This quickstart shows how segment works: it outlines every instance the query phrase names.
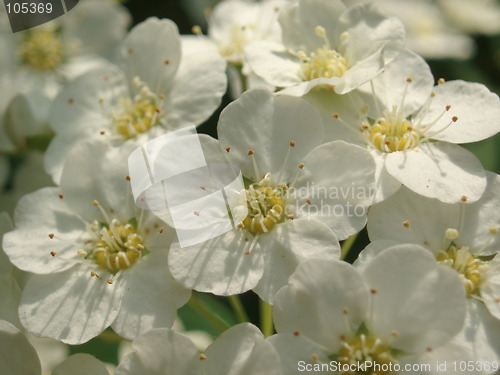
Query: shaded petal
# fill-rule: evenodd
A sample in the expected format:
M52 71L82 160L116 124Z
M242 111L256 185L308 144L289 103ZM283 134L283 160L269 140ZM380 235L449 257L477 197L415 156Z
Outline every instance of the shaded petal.
M281 361L284 374L289 375L312 374L326 375L332 373L329 371L306 371L307 368L316 364L329 363L330 360L320 347L301 335L294 335L290 333L282 333L272 336L267 339L275 348L279 355ZM311 358L318 358L316 361Z
M119 335L128 339L133 339L151 328L170 328L176 318L176 311L189 300L191 292L183 287L175 281L168 270L167 257L168 253L167 249L148 247L149 253L132 267L126 271L125 287L126 291L124 295L119 313L112 327Z
M311 260L301 264L289 280L289 285L285 287L277 294L274 306L274 320L276 328L279 334L284 333L292 334L296 331L330 353L336 353L341 345L341 335L347 338L354 334L365 319L368 308L369 293L361 276L355 268L344 262L334 261ZM348 286L350 292L345 291Z
M37 354L35 350L24 335L16 328L9 323L2 320L0 320L0 363L2 363L2 370L5 374L26 375L36 375L41 374L41 365Z
M138 337L132 344L133 351L124 358L116 369L116 375L135 375L139 374L144 375L201 375L202 373L199 351L191 340L184 335L169 329L153 329Z
M264 255L264 273L259 283L253 290L267 303L272 304L276 294L282 287L286 285L290 276L302 262L311 259L333 260L340 258L340 246L332 230L318 221L307 218L292 220L275 226L270 233L260 236L258 240Z
M453 338L462 328L465 316L465 293L462 282L453 269L439 266L432 254L422 247L412 244L393 246L374 258L364 269L363 276L372 293L372 309L366 322L369 330L393 348L416 354L425 352L443 345Z
M3 247L11 262L19 268L26 271L43 274L66 270L76 264L81 262L81 258L76 252L83 242L80 238L86 232L84 222L69 209L64 200L59 198L60 188L43 188L22 198L16 208L15 215L15 221L17 229L4 235L3 242ZM56 253L53 257L50 252Z
M111 324L118 314L124 289L124 283L119 280L109 285L107 281L112 276L101 270L98 273L100 278L90 276L97 268L89 264L83 264L60 273L40 276L36 275L29 280L23 292L19 313L22 324L32 333L41 337L51 337L68 344L80 344L86 342L101 333Z
M469 246L474 254L491 255L498 253L500 248L500 236L498 233L500 230L500 200L500 177L498 174L486 171L487 182L487 187L481 198L476 203L462 205L463 213L463 222L460 227L460 235L458 242L463 246Z
M327 225L332 229L339 240L343 240L362 229L366 222L366 209L371 203L374 192L374 185L375 163L369 152L360 147L340 141L334 141L322 145L316 148L303 159L304 167L299 173L292 194L296 200L298 211L295 217L313 217Z
M177 26L173 21L166 19L148 18L147 20L134 27L130 32L125 40L126 51L126 55L124 59L124 68L127 79L127 83L131 85L133 80L136 76L143 82L145 82L151 91L157 94L166 94L179 68L181 57L181 42ZM134 88L131 86L132 93Z
M413 243L425 246L434 252L442 250L442 243L445 232L448 228L458 229L460 221L460 206L443 203L437 200L423 197L402 186L399 191L387 200L372 207L368 214L368 222L367 227L369 236L372 241L385 240L390 240L402 243Z
M193 125L199 125L204 121L219 107L222 97L226 91L227 83L227 79L225 71L226 67L226 62L219 54L214 51L204 50L206 51L195 51L183 55L178 71L172 83L171 90L167 96L165 102L167 128L172 129Z
M90 374L97 375L109 375L109 374L104 364L91 355L83 353L79 353L72 356L67 359L62 363L55 368L52 373L54 375L86 375Z
M442 142L435 143L425 143L414 149L390 153L386 160L386 167L389 173L403 184L418 194L431 198L436 198L445 203L456 203L461 201L463 196L469 202L477 201L484 192L486 185L486 178L484 169L478 159L470 152L459 146Z
M220 295L232 295L242 293L255 287L263 274L263 256L258 242L253 244L253 238L250 234L237 230L232 230L220 236L197 245L181 248L178 242L173 243L170 249L168 261L170 270L175 279L183 285L188 288L203 292L208 292ZM253 246L250 254L245 253Z
M398 242L391 240L379 240L372 242L365 247L360 253L355 261L354 260L353 266L361 272L365 269L367 265L369 265L373 258L380 254L384 250L395 245L399 244Z
M481 286L480 292L483 299L484 303L493 317L499 319L498 324L500 325L500 257L497 255L491 262L489 265L489 269L485 276L485 280Z
M217 375L221 374L230 375L258 375L262 374L271 375L282 375L280 361L278 355L274 348L269 342L265 341L263 336L259 329L250 323L244 323L232 327L221 335L207 348L206 353L207 358L204 362L206 375Z

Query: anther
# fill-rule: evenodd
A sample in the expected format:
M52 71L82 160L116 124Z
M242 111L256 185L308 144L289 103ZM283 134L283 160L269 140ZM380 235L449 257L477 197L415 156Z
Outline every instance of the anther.
M375 288L371 288L370 291L371 294L375 294L379 291Z
M345 307L346 308L342 308L344 309L342 310L344 315L350 314L349 313L349 309Z
M159 228L159 232L161 235L164 231L164 228L162 227Z
M104 135L105 133L104 129L103 131L102 129L99 133L101 134L99 135Z
M411 225L410 221L406 220L404 221L403 222L403 226L407 228L409 228Z
M97 272L93 271L92 270L90 274L92 278L93 277L98 277L98 276Z
M254 155L254 151L252 150L248 150L247 154L250 155L248 156Z
M320 26L316 26L315 31L316 35L322 38L324 38L326 35L326 29L325 31L324 27Z
M459 199L463 202L467 202L468 199L467 196L463 195L465 196L463 196Z
M126 181L131 181L131 177L127 175L126 178L125 176Z
M447 105L445 108L446 111L449 111L451 109L451 105Z
M492 235L494 235L498 234L498 228L496 227L491 227L490 226L489 231Z
M83 258L85 258L89 255L88 254L84 249L78 249L77 252L77 254Z
M50 254L53 258L56 254L56 252L52 251L51 250Z
M113 284L113 280L112 279L108 279L107 282L109 285Z
M193 26L191 30L193 34L200 35L202 34L202 31L200 26L196 25L194 26Z
M311 200L309 199L307 199L306 202L308 205L311 205Z
M228 152L229 153L231 149L231 147L227 147L225 148L226 152Z
M459 233L456 229L452 228L447 228L445 232L445 237L450 240L458 239Z
M339 117L340 117L338 113L336 113L331 116L334 118L339 119Z
M128 48L128 53L131 54L134 52L133 48Z
M413 82L413 78L412 77L408 77L406 80L407 83L412 83Z
M200 216L200 212L198 211L194 211L193 213L195 214L193 215Z
M428 347L426 348L427 352L432 352L433 350L433 348L432 347Z
M96 206L94 207L99 207L100 205L99 201L95 200L92 202L92 205Z
M304 167L304 163L302 163L298 165L298 168L303 169Z
M395 330L394 330L391 332L391 336L396 337L399 335L399 332Z
M62 194L60 194L58 195L59 199L63 199L64 197L64 195Z
M170 64L170 60L169 59L165 59L164 61L165 65L169 65Z
M136 246L136 249L139 251L143 251L145 248L143 245L139 244Z
M319 358L316 354L312 354L311 357L313 361L318 361L319 359Z
M48 235L50 239L53 239L54 238L54 234L52 233L51 233Z
M439 83L437 84L441 84L445 83L445 79L443 78L439 78L437 82Z
M299 336L300 335L300 331L296 330L294 330L293 333L294 336Z
M290 141L290 147L295 147L296 143L294 141Z
M199 360L206 360L207 358L207 357L204 353L200 353L199 358Z
M457 122L458 121L458 117L457 116L453 116L452 119L453 122Z
M67 102L70 104L72 104L76 101L72 98L71 98L67 100L69 101Z

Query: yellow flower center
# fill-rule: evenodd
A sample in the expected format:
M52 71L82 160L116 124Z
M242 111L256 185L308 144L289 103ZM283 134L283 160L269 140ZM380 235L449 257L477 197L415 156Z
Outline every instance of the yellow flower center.
M337 359L340 364L345 365L366 365L367 361L371 363L371 367L365 367L366 371L360 372L347 371L342 373L348 375L360 374L369 375L383 375L395 373L389 370L394 367L390 365L394 363L390 348L379 339L365 334L361 334L350 340L342 342L342 347L339 352Z
M63 44L61 38L55 30L47 29L36 30L26 31L18 48L18 54L22 63L37 71L44 72L52 71L61 65L65 57Z
M161 125L160 108L161 107L160 98L155 94L151 92L147 86L140 82L135 85L143 85L138 95L133 99L126 97L121 99L118 103L118 110L113 113L112 116L116 132L120 135L128 139L132 138L151 129L153 126Z
M394 106L392 111L384 110L384 117L378 119L371 125L366 123L362 125L362 130L369 139L373 146L383 152L388 153L407 150L417 147L421 142L423 137L418 130L418 128L413 127L410 121L407 120L397 106Z
M305 82L317 78L330 78L343 76L348 69L348 64L346 59L338 52L330 47L330 44L327 38L325 29L318 25L315 30L318 36L324 39L325 43L322 48L317 48L316 52L312 52L308 54L303 51L299 51L297 55L300 59L301 71L301 77Z
M93 248L91 256L95 259L95 262L112 273L131 267L143 254L145 250L142 236L138 232L134 225L129 223L125 224L120 223L117 219L113 219L109 226L101 224L96 221L92 223L92 227L91 231L94 232L96 241L92 241Z
M276 187L269 186L270 176L266 176L262 181L256 184L252 184L245 192L246 202L243 202L248 210L248 214L244 220L240 223L240 227L248 230L253 234L259 234L266 233L272 229L276 224L284 221L285 217L285 202L286 186Z
M440 263L451 267L459 273L461 277L468 295L479 295L479 291L485 274L488 270L490 261L485 261L476 257L469 252L469 248L466 246L459 248L452 244L447 250L441 251L437 254L436 259Z

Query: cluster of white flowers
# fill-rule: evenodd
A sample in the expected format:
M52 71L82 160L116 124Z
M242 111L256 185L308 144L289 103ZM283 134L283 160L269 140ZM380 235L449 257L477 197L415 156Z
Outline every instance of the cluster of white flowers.
M8 212L0 212L0 367L5 375L109 374L109 368L89 354L72 355L56 350L58 366L45 366L41 348L28 342L28 334L77 346L103 334L134 342L113 372L118 375L457 374L494 374L500 366L500 206L500 177L484 169L477 157L459 145L493 137L500 131L500 100L480 83L436 80L424 59L407 47L403 22L387 15L390 1L324 0L223 0L208 16L208 34L196 25L192 35L181 36L173 20L150 18L126 32L130 17L124 7L113 2L86 0L57 20L17 34L11 34L2 8L0 19L0 187L7 182L23 195L16 206L12 223ZM186 174L175 190L163 180L159 183L171 206L162 210L137 198L137 170L129 165L129 155L139 152L182 169L201 152L209 170L205 182ZM243 184L224 193L225 217L233 228L200 243L184 245L172 202L189 207L191 218L210 216L216 209L201 203L221 193L220 164L238 173ZM232 100L218 117L217 138L196 134L200 148L170 152L151 146L156 138L203 124L220 107L229 82ZM187 334L172 329L178 310L186 304L209 320L220 333L208 347L198 347ZM227 298L241 324L229 326L210 307L199 302L204 292ZM260 298L261 326L252 325L238 295L251 290ZM351 263L345 261L354 241L366 225L371 242ZM26 171L3 156L28 153ZM152 165L145 163L144 174L152 179ZM17 201L18 197L11 193L0 200ZM20 171L13 178L9 165Z

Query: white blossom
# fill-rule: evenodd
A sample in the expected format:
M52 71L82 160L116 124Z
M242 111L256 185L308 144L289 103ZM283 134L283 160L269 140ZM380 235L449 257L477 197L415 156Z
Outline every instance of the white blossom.
M161 227L160 223L151 213L139 210L134 204L126 176L125 160L131 150L124 148L109 149L103 142L80 143L68 157L62 176L60 188L44 188L26 196L19 202L15 214L16 229L4 236L4 248L10 259L20 269L34 273L23 290L19 311L21 322L30 332L42 337L51 337L70 344L84 343L111 325L121 336L132 339L149 328L172 326L177 309L189 300L190 292L175 282L166 267L169 243L173 240L172 230Z
M348 92L368 81L381 71L386 64L391 61L403 46L404 28L398 19L385 17L373 4L358 4L348 9L341 0L300 0L298 3L284 9L279 18L282 30L283 43L260 41L250 44L245 51L249 65L253 71L271 85L284 88L283 93L296 96L302 96L316 87L327 87L340 94Z
M310 365L309 374L319 373L323 374L346 373L325 367L332 362L337 365L365 364L393 366L391 373L398 373L397 364L403 369L404 364L429 363L427 358L430 353L441 352L441 360L447 353L442 349L462 328L465 314L464 291L452 270L438 266L433 257L419 245L399 245L387 249L375 258L360 272L345 262L313 260L303 263L291 277L288 285L277 294L274 310L274 321L278 334L269 339L277 348L287 375L304 373L297 366L298 362ZM431 373L438 373L434 367Z
M256 375L260 374L273 375L281 375L282 373L278 356L272 345L266 341L258 328L248 323L232 327L220 336L201 354L193 342L185 335L169 329L154 329L137 338L132 344L134 350L122 360L116 371L116 375L187 375Z
M339 257L339 241L362 229L366 220L365 210L371 199L371 184L373 180L374 164L368 152L343 142L334 142L323 145L323 127L321 119L314 108L301 99L288 96L274 96L267 89L252 89L245 93L222 112L218 126L219 141L208 142L205 152L208 161L225 160L240 170L247 183L245 189L234 194L235 207L232 213L235 226L233 230L198 245L182 247L176 241L172 246L169 258L169 267L174 277L186 287L220 295L232 295L252 289L264 300L271 303L275 294L286 282L297 266L307 259L334 259ZM332 163L325 163L326 158L331 158ZM197 215L205 215L200 208ZM183 193L180 189L179 201Z
M103 138L118 146L128 141L140 143L171 130L187 126L198 125L208 118L219 105L226 88L225 62L217 53L206 50L197 52L182 46L177 27L172 21L151 18L136 26L129 34L124 43L124 55L122 65L108 68L92 70L69 84L55 100L49 120L56 134L47 151L45 167L58 183L66 154L79 140Z

